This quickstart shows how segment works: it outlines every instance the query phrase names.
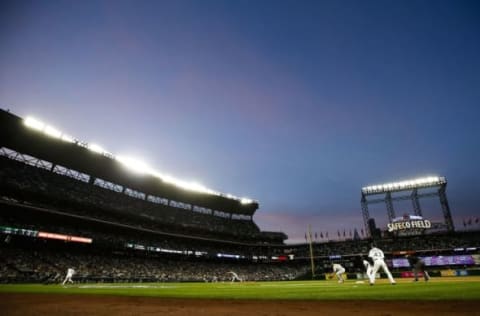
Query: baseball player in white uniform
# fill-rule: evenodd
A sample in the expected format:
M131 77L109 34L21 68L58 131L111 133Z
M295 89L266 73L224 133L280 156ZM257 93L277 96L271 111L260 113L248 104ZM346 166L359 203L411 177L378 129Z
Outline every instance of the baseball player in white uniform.
M392 285L395 285L396 283L392 276L391 272L389 271L388 267L384 261L384 254L382 250L373 246L371 250L370 251L368 256L373 259L373 265L371 273L369 277L370 285L373 285L375 282L375 278L376 274L380 267L382 268L385 273L386 273L389 280Z
M335 263L334 265L333 263L333 271L337 277L338 281L338 283L343 283L344 281L342 274L345 273L345 268L339 264Z
M243 279L238 276L239 275L232 271L227 272L232 275L232 278L231 283L235 282L235 280L238 280L239 282L243 282Z
M62 284L62 286L63 284L64 286L66 282L74 283L73 282L72 278L75 273L75 270L71 268L68 268L66 277Z

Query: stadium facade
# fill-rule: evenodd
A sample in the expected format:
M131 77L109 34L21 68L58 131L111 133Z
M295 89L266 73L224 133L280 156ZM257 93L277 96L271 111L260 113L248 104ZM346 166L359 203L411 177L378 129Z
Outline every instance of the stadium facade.
M172 232L193 237L202 237L216 235L220 237L219 241L244 241L252 243L283 243L287 236L283 233L261 232L253 220L253 216L259 206L258 202L233 197L229 195L201 192L181 188L149 173L139 173L131 172L112 154L92 148L88 144L67 136L46 125L28 127L28 121L2 110L0 114L1 137L0 152L4 165L10 166L6 170L13 171L8 179L20 175L19 170L36 175L39 182L30 186L32 197L40 199L48 198L52 201L66 195L71 195L72 200L81 200L91 204L93 208L107 209L115 214L149 219L152 224L169 225ZM11 182L3 188L12 198L17 198L19 193L15 188L15 183ZM38 201L26 201L35 205ZM26 188L22 187L23 196ZM65 186L71 188L66 192ZM49 187L40 191L45 186Z
M74 268L77 272L73 280L82 282L163 281L229 281L229 271L234 271L245 280L288 280L302 278L324 278L330 274L332 261L342 263L350 274L349 278L363 276L362 254L368 253L371 238L295 245L285 245L287 237L283 232L262 232L252 219L259 206L259 202L217 192L201 187L192 187L163 177L153 170L127 170L124 161L98 147L77 140L37 121L24 119L0 109L0 282L30 282L57 283L68 268ZM384 250L389 264L397 275L409 268L403 257L406 253L424 256L431 266L439 271L445 266L476 268L480 261L480 240L478 232L458 233L449 231L426 236L388 236L375 242ZM414 225L428 225L419 222Z

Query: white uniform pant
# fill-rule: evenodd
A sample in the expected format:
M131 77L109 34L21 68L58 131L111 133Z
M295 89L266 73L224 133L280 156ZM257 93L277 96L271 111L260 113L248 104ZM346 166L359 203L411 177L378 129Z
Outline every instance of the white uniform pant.
M395 283L395 281L392 276L392 275L383 259L377 259L376 261L375 259L372 269L370 276L369 274L370 282L371 284L375 283L375 278L376 274L380 268L381 267L386 274L390 282L391 283Z
M66 278L65 279L62 284L64 285L67 281L68 282L73 283L72 276L74 275L67 274Z
M372 273L373 269L372 265L368 264L365 265L366 269L366 274L369 279L371 278Z
M336 273L335 273L339 281L343 281L343 279L342 274L345 273L345 269L343 268L338 270L337 269Z

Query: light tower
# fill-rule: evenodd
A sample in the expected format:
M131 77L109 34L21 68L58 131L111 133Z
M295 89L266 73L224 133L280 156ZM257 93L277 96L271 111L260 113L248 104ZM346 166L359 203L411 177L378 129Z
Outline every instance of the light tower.
M361 191L361 206L365 229L368 235L372 237L372 233L369 228L368 221L370 218L368 207L369 204L382 203L386 203L387 215L390 222L396 217L393 202L403 200L412 200L414 215L422 216L422 212L419 199L422 198L438 196L440 201L444 218L444 227L449 231L454 231L454 226L446 195L446 189L447 181L445 177L428 177L391 183L363 187ZM421 193L418 190L427 188L438 188L435 192ZM410 192L410 194L392 197L392 192ZM381 197L368 200L367 197L376 195L384 195Z

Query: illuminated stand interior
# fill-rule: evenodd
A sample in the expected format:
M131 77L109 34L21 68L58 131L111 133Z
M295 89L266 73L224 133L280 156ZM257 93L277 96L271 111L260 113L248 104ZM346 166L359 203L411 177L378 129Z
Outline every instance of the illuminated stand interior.
M399 182L363 187L361 191L361 204L365 230L369 236L374 235L369 224L370 217L368 205L378 203L385 203L389 222L392 222L396 217L393 205L393 201L407 200L411 200L413 205L414 215L418 216L422 216L422 212L419 200L420 198L433 197L438 196L440 201L444 217L444 222L443 226L449 231L454 231L454 227L452 218L446 195L446 188L447 182L445 177L428 177L417 179ZM419 193L418 189L439 188L435 192ZM400 196L392 197L392 192L410 192L411 193L409 194ZM384 197L367 200L368 196L382 195Z

